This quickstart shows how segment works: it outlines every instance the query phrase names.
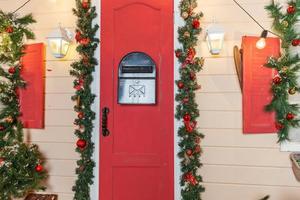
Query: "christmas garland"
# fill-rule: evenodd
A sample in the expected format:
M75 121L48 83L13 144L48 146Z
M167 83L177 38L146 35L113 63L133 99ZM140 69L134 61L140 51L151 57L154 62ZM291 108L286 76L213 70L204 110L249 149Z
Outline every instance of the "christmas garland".
M30 39L34 39L34 34L27 26L35 22L35 21L30 14L20 18L11 13L6 14L0 10L0 61L1 65L0 70L0 75L1 79L0 84L0 102L3 107L0 113L0 198L2 200L9 200L16 197L23 197L29 192L36 190L45 189L41 186L41 182L46 178L46 173L43 167L43 162L42 157L36 145L31 145L23 143L23 125L19 118L21 114L18 96L18 90L25 87L26 83L22 78L20 73L22 69L21 59L24 51L24 38Z
M99 41L95 36L99 28L99 25L93 25L93 21L97 16L95 7L91 5L90 0L76 0L76 9L73 9L74 15L78 17L76 33L75 39L78 44L77 51L80 56L80 60L72 64L72 69L69 73L75 77L74 84L74 89L76 90L76 94L72 96L72 100L77 102L73 109L77 112L77 117L74 122L77 127L75 131L75 134L78 138L76 151L80 154L80 160L77 161L77 166L76 173L78 178L73 189L75 193L74 200L90 200L90 185L93 184L93 171L95 164L92 158L94 151L94 144L92 140L93 122L95 119L95 113L93 112L91 107L94 101L95 97L91 90L91 86L93 79L93 73L97 64L97 61L94 57L95 50L97 49Z
M298 75L300 68L300 59L298 55L293 55L291 52L291 46L296 47L300 45L300 33L295 30L295 26L299 19L300 15L300 0L288 1L288 7L285 13L281 12L282 7L278 4L273 3L265 8L270 12L270 16L274 19L273 24L274 30L280 35L282 42L282 54L280 58L271 57L265 66L276 70L278 73L273 79L272 86L273 98L271 102L267 107L267 111L276 111L276 121L275 125L278 130L279 142L281 142L289 140L289 130L293 127L299 127L300 121L297 117L299 114L299 106L296 104L290 104L289 99L290 95L293 95L300 91L299 83L297 83Z
M202 177L198 174L198 170L202 165L200 161L202 150L200 145L201 139L205 136L197 130L197 124L196 120L199 116L198 106L195 100L195 91L201 88L196 79L196 73L202 69L204 61L203 58L196 57L196 52L195 47L197 46L198 36L201 32L200 19L203 15L202 13L195 13L194 10L197 6L197 0L182 0L180 4L181 17L185 20L185 25L179 28L178 32L179 34L179 42L181 43L182 47L176 50L175 53L181 65L179 72L180 74L180 79L176 81L178 88L178 92L176 96L176 100L178 103L176 113L176 118L183 121L183 125L179 128L178 133L180 140L179 144L180 148L179 156L181 160L181 173L182 171L181 183L182 189L181 194L183 200L201 200L201 194L206 189L200 184L202 181Z

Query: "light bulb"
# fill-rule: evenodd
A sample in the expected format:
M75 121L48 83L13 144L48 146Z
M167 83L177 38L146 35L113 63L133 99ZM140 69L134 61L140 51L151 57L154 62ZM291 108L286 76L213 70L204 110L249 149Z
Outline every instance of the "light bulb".
M256 46L258 49L264 49L266 46L266 39L262 37L263 38L261 38L257 41Z

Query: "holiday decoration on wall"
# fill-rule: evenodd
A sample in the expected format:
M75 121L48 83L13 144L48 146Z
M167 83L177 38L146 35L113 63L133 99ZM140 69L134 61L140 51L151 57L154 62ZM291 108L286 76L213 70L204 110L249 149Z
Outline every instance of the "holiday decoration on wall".
M77 165L76 174L79 176L73 189L75 193L74 200L90 200L90 185L93 184L93 171L95 164L93 160L94 145L92 140L93 124L95 117L95 113L93 112L91 107L94 101L95 97L91 90L91 86L93 79L92 73L94 72L97 61L94 57L95 50L98 46L99 41L95 36L99 28L99 25L93 25L93 21L97 16L95 7L91 5L91 0L76 0L76 9L73 9L74 15L78 18L75 39L78 45L77 49L80 59L72 64L72 69L69 73L75 77L74 84L75 94L71 99L76 102L74 109L77 114L77 118L75 119L74 124L76 127L75 134L78 138L76 145L76 150L80 155L80 160L77 161Z
M9 200L16 197L23 197L29 192L36 190L44 189L41 185L42 181L46 178L46 173L43 166L43 161L37 146L23 143L23 125L19 118L21 115L18 94L18 90L25 87L26 83L22 78L20 74L22 68L21 59L24 54L24 38L33 39L34 35L27 26L35 22L31 15L27 15L19 18L14 13L5 13L0 10L0 74L1 78L0 85L0 101L1 103L0 122L0 200Z
M300 45L299 30L295 29L297 23L300 16L300 0L288 1L288 6L284 12L282 12L282 6L273 2L273 3L265 8L270 12L270 16L274 19L273 24L273 29L280 35L282 42L282 53L280 58L271 57L265 67L276 69L277 73L274 77L272 83L273 100L267 107L267 111L276 111L276 123L275 125L278 131L279 138L279 142L289 140L289 130L293 127L299 127L299 106L296 104L292 104L289 102L289 98L299 92L300 88L297 82L298 74L300 70L299 55L292 52L292 49Z
M200 158L202 152L200 143L204 135L197 130L197 124L196 120L199 116L199 111L195 99L195 92L201 88L197 82L196 73L202 69L204 61L203 59L196 56L196 51L195 47L197 46L198 36L201 31L201 27L200 18L204 15L201 13L199 14L193 11L197 6L197 0L181 0L180 7L181 15L185 22L184 26L180 27L178 31L179 35L179 42L181 43L182 47L176 50L175 54L181 65L179 71L180 75L180 79L176 81L178 88L178 92L176 96L176 101L178 102L176 114L177 119L183 122L183 125L179 128L178 133L180 140L179 144L180 148L179 156L181 159L181 169L182 175L181 180L182 192L181 190L182 200L201 200L201 193L204 192L204 188L201 184L202 178L198 173L198 169L201 167Z

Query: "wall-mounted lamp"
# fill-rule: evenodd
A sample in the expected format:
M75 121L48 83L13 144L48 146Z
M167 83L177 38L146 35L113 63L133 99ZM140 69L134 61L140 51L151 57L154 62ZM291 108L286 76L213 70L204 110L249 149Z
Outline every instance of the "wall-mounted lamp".
M225 32L223 28L222 27L215 24L213 24L209 26L206 33L206 39L210 53L213 55L218 55L220 54L223 47Z
M67 30L67 29L60 26L59 27L52 32L51 32L47 38L49 47L54 57L58 58L62 58L66 56L68 52L70 44L71 44L72 40L71 38L72 38L71 32Z
M257 41L256 46L258 49L264 49L266 46L266 40L268 33L268 31L267 30L263 30L263 31L259 40Z

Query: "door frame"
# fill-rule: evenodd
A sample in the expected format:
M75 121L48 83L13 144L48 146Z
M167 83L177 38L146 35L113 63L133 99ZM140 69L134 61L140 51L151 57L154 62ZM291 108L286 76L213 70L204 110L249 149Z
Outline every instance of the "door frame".
M95 102L93 105L93 109L96 114L96 118L94 122L95 127L93 134L93 140L95 144L95 148L94 159L96 164L94 170L95 179L94 177L94 183L91 187L91 199L95 200L99 200L99 182L101 174L99 173L100 163L100 135L99 131L100 125L100 90L101 85L100 84L100 76L101 78L100 69L101 67L99 62L95 69L93 76L94 80L92 84L92 91L96 96ZM177 134L179 128L182 123L175 118L176 104L174 103L174 194L174 200L180 199L181 194L180 193L181 189L180 182L180 178L181 174L180 169L180 160L177 155L179 151L178 142L179 142L179 138ZM180 11L178 6L181 0L174 0L174 6L173 10L174 16L174 49L181 47L177 39L178 35L177 31L180 23L181 24L182 20L180 16ZM101 15L100 17L101 9L101 0L91 0L92 4L96 6L96 10L98 14L97 18L95 20L101 28ZM174 53L174 80L177 80L179 77L179 70L180 66ZM99 45L95 53L96 58L100 59L100 47ZM174 83L174 101L175 103L175 97L177 89L175 82ZM100 28L97 34L98 38L100 38Z

